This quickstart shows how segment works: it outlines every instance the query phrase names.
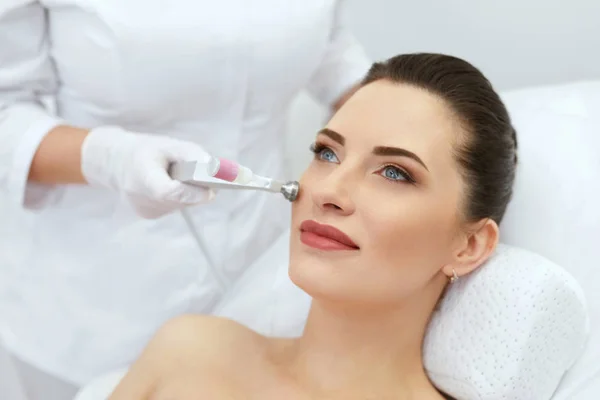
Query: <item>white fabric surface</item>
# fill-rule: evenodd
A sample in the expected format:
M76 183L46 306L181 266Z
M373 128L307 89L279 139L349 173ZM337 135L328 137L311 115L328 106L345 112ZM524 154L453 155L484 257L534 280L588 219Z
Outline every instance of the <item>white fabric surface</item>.
M31 365L24 362L11 355L11 362L18 377L24 397L20 400L70 400L74 398L79 391L80 387L46 373ZM0 399L13 400L13 397L6 394L0 390Z
M206 269L210 258L229 283L234 281L288 225L289 204L277 195L221 192L213 204L189 209L189 214L211 254L203 254L180 213L152 221L139 220L128 205L111 192L90 187L26 185L29 166L37 145L49 129L62 121L87 128L110 125L197 142L213 154L240 161L258 173L282 178L287 107L304 86L324 104L329 104L364 75L370 63L343 26L337 0L280 1L276 0L179 0L171 3L160 0L1 0L0 5L0 230L0 334L9 349L24 361L67 380L82 382L133 360L149 338L166 319L185 312L209 312L225 290Z
M0 339L0 399L19 400L27 400L24 387L19 376L19 373L11 356L4 347L2 342Z
M600 264L598 250L600 233L600 80L530 88L504 93L504 98L518 131L520 163L515 186L515 194L501 228L501 241L536 252L564 268L575 277L584 290L590 310L591 329L589 342L581 358L569 372L554 397L555 400L596 400L600 398L600 289Z

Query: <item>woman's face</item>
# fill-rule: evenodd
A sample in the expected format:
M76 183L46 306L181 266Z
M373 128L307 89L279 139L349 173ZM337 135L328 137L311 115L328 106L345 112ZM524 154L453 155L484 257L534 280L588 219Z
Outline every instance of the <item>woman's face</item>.
M453 148L461 133L459 125L449 109L441 99L421 89L380 80L361 88L335 115L324 130L318 133L314 146L315 157L302 176L300 197L293 204L290 276L297 285L314 297L325 297L336 300L380 304L394 304L442 278L441 268L453 262L460 241L462 224L460 216L463 186L457 164L453 157Z

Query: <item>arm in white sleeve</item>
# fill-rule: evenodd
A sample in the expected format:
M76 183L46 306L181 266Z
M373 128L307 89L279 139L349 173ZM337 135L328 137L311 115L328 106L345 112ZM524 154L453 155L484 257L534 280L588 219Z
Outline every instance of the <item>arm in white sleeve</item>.
M129 132L116 127L98 127L90 131L70 126L51 114L43 106L44 100L55 97L58 81L50 55L50 41L47 35L46 10L35 0L0 0L0 195L25 208L40 208L46 205L57 185L72 184L88 184L122 193L138 214L146 218L157 218L172 211L211 200L214 194L211 190L186 185L170 178L166 171L170 162L205 159L208 155L199 144L141 133Z
M324 105L331 107L345 94L361 81L366 74L372 63L357 40L345 26L343 20L343 1L337 1L333 27L328 47L319 67L312 77L307 88L310 94Z
M41 141L50 130L63 122L52 115L43 107L42 98L52 98L56 89L57 81L49 53L49 44L45 9L39 3L28 0L0 0L0 193L17 203L26 206L27 181L31 162Z

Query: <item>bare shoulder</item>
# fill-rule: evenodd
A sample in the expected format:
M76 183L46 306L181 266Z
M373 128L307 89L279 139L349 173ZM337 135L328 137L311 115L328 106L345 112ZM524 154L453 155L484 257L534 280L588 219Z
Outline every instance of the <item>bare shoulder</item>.
M223 336L256 335L252 330L232 320L220 317L205 315L198 315L186 314L171 319L164 324L157 333L157 337L159 336L163 339L175 338L187 340L197 338L198 333L208 336L214 335Z
M109 399L114 400L135 400L161 398L152 394L167 392L172 399L171 394L189 390L191 384L202 386L204 391L210 384L210 380L220 376L226 376L226 372L234 370L236 362L256 363L264 353L263 349L267 347L268 340L264 337L236 322L222 318L209 316L185 315L169 320L159 329ZM175 398L188 398L184 395Z
M197 355L201 353L205 356L216 355L220 357L234 350L238 352L247 349L267 345L267 338L232 320L214 316L194 315L183 315L170 320L158 331L153 340L156 350L167 352L173 357L180 358L180 353Z

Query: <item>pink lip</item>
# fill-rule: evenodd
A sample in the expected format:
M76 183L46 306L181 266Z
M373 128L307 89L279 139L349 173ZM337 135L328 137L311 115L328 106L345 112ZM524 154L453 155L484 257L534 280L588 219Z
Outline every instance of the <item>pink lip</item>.
M358 250L359 246L344 233L338 229L332 226L317 223L316 221L306 220L300 226L301 236L300 234L300 239L305 245L322 250L332 251L335 250Z

